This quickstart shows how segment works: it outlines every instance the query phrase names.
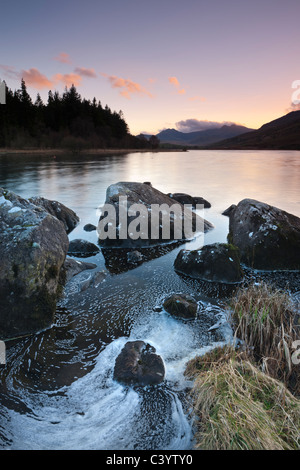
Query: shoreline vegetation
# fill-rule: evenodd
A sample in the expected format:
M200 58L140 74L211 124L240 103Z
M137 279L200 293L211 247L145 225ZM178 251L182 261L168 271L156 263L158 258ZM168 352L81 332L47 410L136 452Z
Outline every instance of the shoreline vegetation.
M15 155L35 155L39 156L44 155L54 156L61 155L78 155L82 156L87 155L101 155L116 154L139 153L145 153L149 152L153 153L174 152L179 152L183 151L182 149L164 148L151 149L149 148L135 148L131 149L121 148L107 148L87 149L74 152L66 149L60 148L49 148L45 149L35 148L18 149L6 148L0 148L0 156Z
M193 413L196 420L195 449L211 450L300 450L300 384L298 370L291 357L291 343L299 337L299 327L295 321L299 315L296 307L287 293L263 283L258 283L245 287L240 287L226 305L229 318L235 332L234 337L238 345L228 345L214 349L203 356L196 357L188 362L184 375L194 380L191 394Z

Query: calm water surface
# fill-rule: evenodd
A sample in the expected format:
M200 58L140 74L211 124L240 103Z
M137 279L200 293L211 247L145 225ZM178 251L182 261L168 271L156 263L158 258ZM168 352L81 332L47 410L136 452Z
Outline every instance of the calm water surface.
M187 393L191 384L183 375L186 362L191 358L231 339L231 332L226 322L223 301L228 293L225 287L193 281L177 275L173 268L174 259L181 248L198 248L199 239L171 250L166 248L154 250L143 265L129 270L115 253L101 253L87 260L97 264L97 270L107 271L106 280L97 288L89 288L83 292L78 292L78 283L90 276L91 272L87 271L73 279L58 306L54 325L48 330L36 335L7 343L7 367L0 372L0 447L10 449L160 449L171 450L190 449L193 444L193 424ZM13 191L24 197L39 196L60 201L78 214L81 220L79 226L69 235L69 239L84 238L97 244L96 232L85 233L83 226L87 223L98 224L98 209L104 202L108 185L121 181L151 181L152 185L163 192L185 192L208 199L213 206L205 211L206 218L216 227L204 237L204 243L225 242L228 230L228 218L221 215L224 209L246 197L263 201L300 216L300 153L288 151L190 151L161 153L134 153L125 155L66 157L0 156L0 186ZM164 360L166 369L166 381L160 386L143 388L125 387L115 382L112 377L115 359L128 339L140 339L151 343ZM175 320L158 308L165 296L174 292L191 293L199 302L198 320L192 322ZM279 283L291 283L293 295L298 295L297 274L279 276ZM221 322L221 329L209 330L216 322Z

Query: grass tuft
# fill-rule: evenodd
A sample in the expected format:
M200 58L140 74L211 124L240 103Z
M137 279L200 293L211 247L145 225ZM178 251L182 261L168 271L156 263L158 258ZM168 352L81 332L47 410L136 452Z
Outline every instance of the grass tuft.
M292 363L293 342L299 339L299 328L296 324L297 312L294 304L288 293L270 286L264 283L251 285L247 288L242 288L238 290L230 303L230 310L232 323L235 330L235 336L243 341L247 349L249 357L260 366L261 370L272 377L282 381L289 387L294 394L300 395L300 387L299 366Z
M195 378L192 394L193 407L197 420L197 431L195 435L196 449L217 450L288 450L299 449L300 409L300 401L289 392L283 383L270 377L262 372L250 362L246 360L233 349L227 348L223 350L219 349L189 362L186 374Z
M299 327L296 322L299 314L289 294L265 284L261 283L238 289L229 306L230 319L235 330L235 335L241 342L242 347L236 349L232 346L217 348L201 357L196 357L187 364L185 374L195 381L191 392L192 404L197 426L195 437L195 448L214 450L287 450L300 449L300 381L299 366L292 361L293 342L299 339Z

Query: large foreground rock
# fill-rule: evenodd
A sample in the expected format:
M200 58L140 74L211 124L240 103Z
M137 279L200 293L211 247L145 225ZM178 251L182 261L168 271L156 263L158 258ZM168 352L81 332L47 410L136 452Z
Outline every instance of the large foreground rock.
M68 234L78 225L80 219L74 211L57 201L48 200L42 197L33 197L28 200L38 206L46 210L50 214L60 220Z
M243 199L234 209L230 211L229 218L229 231L228 240L239 248L242 262L255 269L268 270L300 270L300 218L265 203L250 199Z
M127 248L152 246L162 243L167 243L191 238L195 235L196 227L200 231L205 232L213 228L213 225L187 209L184 213L184 206L167 195L152 187L152 184L131 182L119 182L108 187L106 195L105 205L102 211L97 230L100 244L106 246ZM133 209L137 203L143 209L142 213L135 212L131 215L128 211L130 207ZM158 215L157 219L154 218L155 211L159 205L162 209L161 213L157 211ZM190 231L180 230L175 230L179 227L184 228L183 219L185 223L185 227L190 227ZM175 215L169 213L172 206L177 208ZM132 233L138 233L137 239L133 239ZM106 232L110 229L110 235L106 238ZM125 213L125 218L121 216ZM169 234L167 228L170 227ZM117 227L115 231L112 228Z
M193 278L210 281L224 283L236 283L241 282L243 275L240 264L239 251L234 245L217 243L216 244L206 245L202 248L198 250L181 250L175 259L174 266L175 270L179 272L187 275Z
M0 277L0 339L6 339L36 332L50 326L53 321L57 299L62 289L61 268L64 263L69 244L67 235L62 223L43 209L13 193L0 188L0 258L1 262Z
M125 384L132 384L144 386L147 385L160 384L164 379L165 371L164 364L161 357L155 353L156 351L154 347L142 341L134 341L130 342L127 342L116 360L114 371L114 379Z

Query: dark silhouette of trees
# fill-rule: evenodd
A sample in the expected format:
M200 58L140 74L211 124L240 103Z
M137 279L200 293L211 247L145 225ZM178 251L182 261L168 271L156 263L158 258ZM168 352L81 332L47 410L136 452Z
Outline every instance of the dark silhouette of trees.
M65 89L62 95L57 92L49 91L47 103L43 103L39 93L34 103L27 91L25 82L22 78L20 90L13 91L6 87L6 105L0 105L0 147L23 148L29 147L50 148L66 148L73 151L85 148L142 148L140 140L130 134L122 111L116 112L111 110L107 104L103 109L101 102L95 98L91 101L81 97L74 85Z

